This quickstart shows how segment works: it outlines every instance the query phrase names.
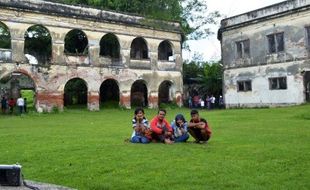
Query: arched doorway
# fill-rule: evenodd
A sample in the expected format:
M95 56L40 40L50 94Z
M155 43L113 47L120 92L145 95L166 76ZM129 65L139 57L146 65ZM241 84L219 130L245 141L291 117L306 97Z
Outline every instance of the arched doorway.
M82 108L87 107L87 94L88 90L87 88L87 84L83 79L77 78L72 78L74 79L70 79L66 84L64 90L64 106L68 108Z
M21 96L22 97L27 100L26 101L27 106L27 110L32 109L34 109L35 103L36 91L36 87L35 83L32 78L28 75L24 73L20 72L16 71L18 72L13 72L8 75L5 76L0 79L0 97L6 97L4 98L9 99L13 98L15 100Z
M168 104L173 102L173 93L174 95L173 90L173 83L170 81L163 81L160 85L158 91L158 103L160 107L160 104L165 103L163 104Z
M139 106L140 107L147 107L148 105L148 92L147 87L145 81L141 80L139 80L134 82L131 88L131 107Z
M100 91L100 106L103 107L118 107L119 105L119 95L120 97L119 87L116 81L112 79L107 79L101 84Z

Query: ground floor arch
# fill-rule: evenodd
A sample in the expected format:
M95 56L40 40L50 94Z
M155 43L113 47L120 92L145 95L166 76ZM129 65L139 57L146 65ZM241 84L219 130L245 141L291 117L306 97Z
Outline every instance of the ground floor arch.
M100 89L100 107L105 106L105 105L108 106L108 105L117 106L119 105L120 96L120 92L118 84L116 80L112 79L107 79L101 84Z
M174 99L174 94L173 83L170 81L166 81L168 80L164 81L159 85L158 94L158 103L159 105L163 103L166 104L172 103Z
M137 80L132 84L131 91L131 107L135 107L138 106L143 107L147 107L148 105L148 92L146 84L146 82L142 80Z
M34 80L27 74L22 72L16 71L14 71L5 76L1 78L0 79L0 92L1 100L4 96L7 100L12 99L15 101L20 97L24 98L26 102L26 109L28 108L33 109L36 101L36 86Z
M70 79L66 84L64 90L64 106L68 108L77 107L81 108L83 107L87 107L87 103L88 97L87 95L88 91L87 84L83 79L79 78L72 78L74 79Z

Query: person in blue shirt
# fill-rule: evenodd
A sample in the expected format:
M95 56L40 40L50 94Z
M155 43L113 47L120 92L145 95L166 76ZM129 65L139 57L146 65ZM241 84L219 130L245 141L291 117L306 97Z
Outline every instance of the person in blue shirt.
M134 117L132 120L132 125L134 130L131 137L131 142L134 143L141 143L145 144L150 142L150 137L148 134L150 129L149 128L148 120L145 117L143 108L137 108L134 113Z
M183 115L181 114L177 114L179 115L176 115L175 119L171 124L171 126L173 129L174 142L186 142L188 140L189 136L187 128L188 125Z

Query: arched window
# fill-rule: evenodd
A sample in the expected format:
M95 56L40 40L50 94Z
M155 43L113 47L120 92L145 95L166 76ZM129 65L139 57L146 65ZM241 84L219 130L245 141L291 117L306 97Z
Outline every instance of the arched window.
M11 37L9 29L4 23L0 22L0 48L3 49L11 49Z
M171 55L172 57L173 53L170 42L166 40L162 42L161 42L158 48L158 59L161 60L165 60L170 61L171 59Z
M66 54L79 55L88 55L88 40L86 35L83 31L76 29L72 29L74 30L69 31L66 36L65 39L65 50L64 50Z
M139 37L134 39L131 45L131 49L130 56L132 59L148 59L148 48L146 42L142 37Z
M116 58L116 59L120 57L120 47L119 42L117 38L114 34L113 34L110 33L103 36L100 42L100 56L104 56L112 58Z
M24 38L25 36L24 51L25 55L28 59L30 64L45 64L49 62L50 62L52 54L52 40L51 36L49 32L46 28L41 25L36 25L29 27L25 33Z

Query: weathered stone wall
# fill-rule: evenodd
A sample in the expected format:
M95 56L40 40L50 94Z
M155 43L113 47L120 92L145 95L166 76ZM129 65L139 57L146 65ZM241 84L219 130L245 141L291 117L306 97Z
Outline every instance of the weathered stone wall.
M310 8L310 1L306 0L304 1L288 1L223 20L221 29L219 31L222 49L222 57L224 68L224 96L227 107L235 107L252 106L250 107L263 106L297 104L305 103L305 91L303 73L310 69L309 50L307 36L305 27L309 26ZM269 53L267 35L284 32L284 51L273 53ZM279 90L270 90L268 79L272 77L287 77L287 89ZM236 46L236 42L249 39L250 43L250 57L238 58ZM252 81L252 91L241 92L237 90L237 81L248 80Z
M50 110L55 106L61 109L63 108L63 98L65 85L71 78L81 78L86 82L88 90L88 108L91 110L99 110L100 85L107 79L114 79L118 83L120 91L120 105L125 107L130 108L130 93L132 84L137 80L142 80L146 82L149 99L149 107L156 108L158 105L158 89L160 84L165 80L171 81L175 88L175 92L174 96L180 106L182 105L181 96L183 87L181 72L182 68L181 45L181 34L173 29L169 30L160 29L156 29L142 25L129 23L127 17L126 22L107 20L97 19L91 17L87 17L81 13L79 18L69 15L54 13L50 10L45 12L41 10L37 11L36 6L31 7L31 1L28 2L32 10L18 7L15 2L14 7L1 6L4 1L0 4L0 21L6 25L10 30L12 45L12 60L9 61L2 59L0 71L0 79L8 75L13 72L21 72L32 78L35 84L36 98L36 107L40 110ZM29 64L24 54L24 35L28 28L37 24L41 25L49 30L52 40L52 58L51 62L48 66L32 65ZM67 33L73 29L80 29L85 33L88 39L89 53L87 56L70 56L64 53L64 39ZM104 57L99 56L100 48L100 40L106 33L113 33L117 38L120 45L120 63L116 67L111 64L111 60ZM137 37L142 37L147 43L149 59L138 60L130 58L131 43ZM174 61L158 61L158 45L165 40L169 41L172 45ZM80 8L80 10L89 11L85 8ZM90 9L93 11L97 9Z

